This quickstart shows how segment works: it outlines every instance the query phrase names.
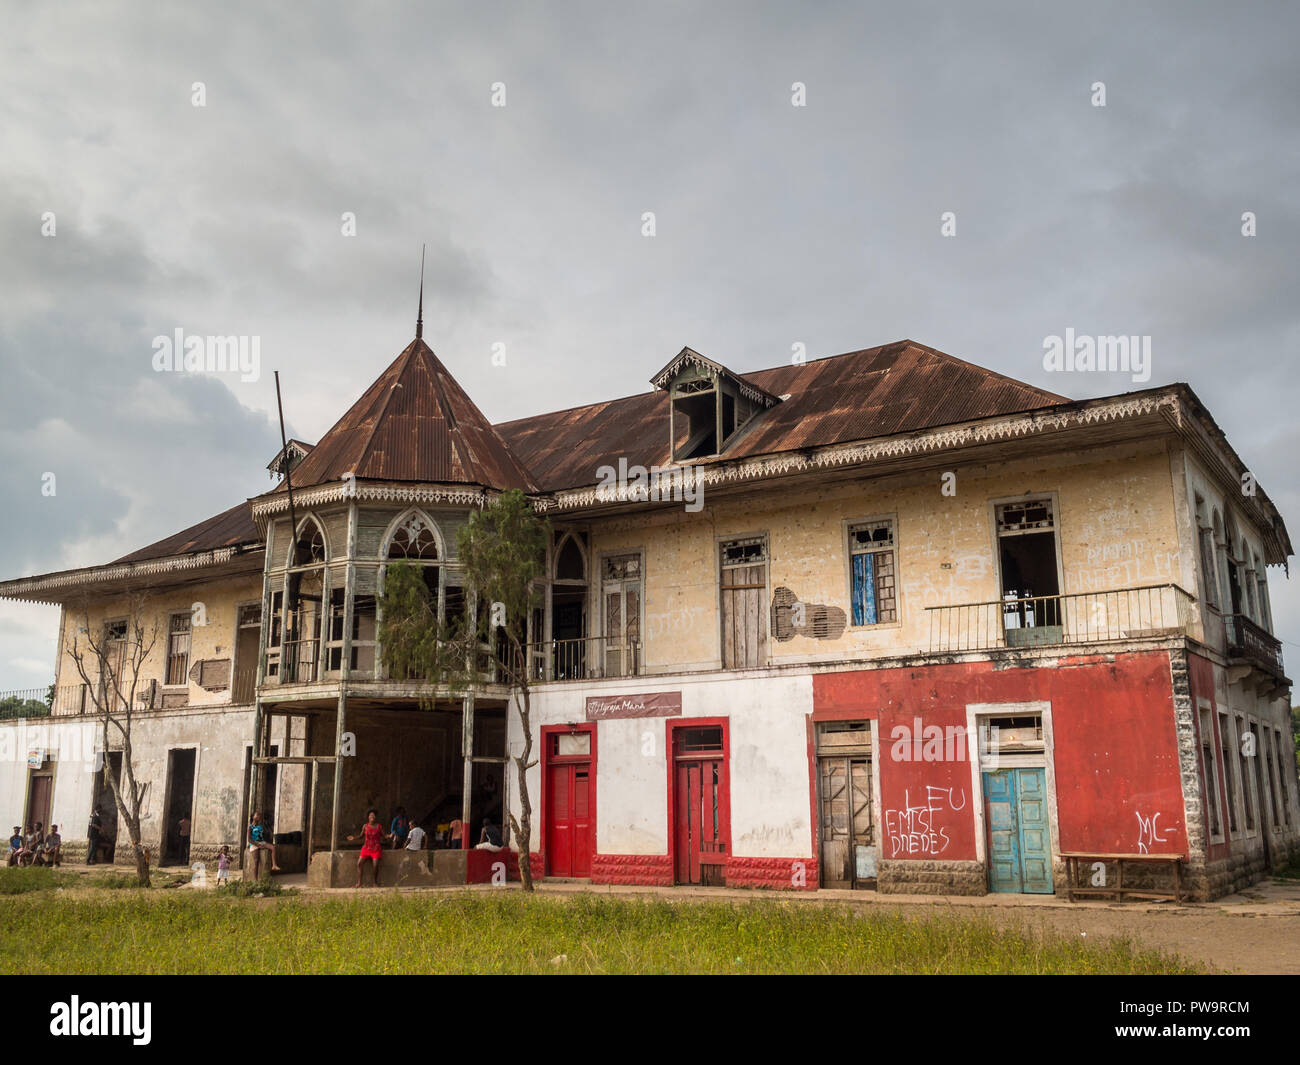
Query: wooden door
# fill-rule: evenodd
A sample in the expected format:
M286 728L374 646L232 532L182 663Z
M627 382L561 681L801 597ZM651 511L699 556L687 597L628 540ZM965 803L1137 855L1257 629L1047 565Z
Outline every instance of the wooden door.
M677 883L719 886L725 885L725 866L729 833L724 811L724 792L726 785L725 764L721 758L682 761L677 764L675 787L675 878Z
M821 881L824 885L846 887L869 886L875 882L877 858L872 811L871 763L869 758L826 757L819 759L819 790L821 802Z
M1027 893L1053 893L1052 869L1045 773L1044 768L1022 768L1014 771L1016 775L1017 815L1021 861L1022 890Z
M983 776L988 834L990 891L1004 893L1053 893L1050 840L1044 768L1024 768L985 772Z
M589 877L591 873L591 858L593 838L591 818L591 794L590 765L586 763L563 763L549 766L549 799L547 821L547 875L559 877Z
M767 626L764 606L767 586L766 540L758 537L721 544L720 575L720 601L722 664L725 669L754 668L766 664L767 648Z
M31 776L27 813L27 824L33 824L39 821L48 832L50 822L52 787L52 776L48 774L40 774Z

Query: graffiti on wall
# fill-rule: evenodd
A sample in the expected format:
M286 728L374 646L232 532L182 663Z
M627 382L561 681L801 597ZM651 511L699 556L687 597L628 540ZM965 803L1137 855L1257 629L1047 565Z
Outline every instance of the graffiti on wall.
M1158 823L1162 815L1159 811L1146 818L1139 809L1136 813L1139 825L1138 842L1138 852L1143 854L1150 853L1150 845L1168 842L1168 835L1161 835L1161 828ZM1162 830L1166 833L1173 831L1172 827L1168 825Z
M904 807L885 810L885 831L890 850L889 857L939 856L946 851L951 841L943 822L946 814L965 810L967 803L966 793L960 788L926 785L916 804L911 803L911 789L904 789Z

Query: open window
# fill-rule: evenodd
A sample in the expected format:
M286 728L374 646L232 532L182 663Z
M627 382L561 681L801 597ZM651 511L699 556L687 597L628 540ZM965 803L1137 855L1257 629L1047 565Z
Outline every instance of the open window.
M1007 645L1014 646L1061 642L1063 630L1054 505L1049 496L999 504L995 508L1003 622Z
M669 393L669 428L671 455L674 462L720 454L755 416L780 402L778 398L718 363L689 348L685 348L651 380L652 385Z
M853 626L863 626L897 621L896 572L896 546L893 520L887 518L848 525L848 537L850 560L850 596Z

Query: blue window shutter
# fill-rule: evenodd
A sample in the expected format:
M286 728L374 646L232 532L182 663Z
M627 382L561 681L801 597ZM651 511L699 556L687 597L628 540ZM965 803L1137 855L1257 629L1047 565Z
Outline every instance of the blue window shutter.
M852 555L852 613L854 625L868 625L877 623L877 618L874 573L874 555L864 553Z

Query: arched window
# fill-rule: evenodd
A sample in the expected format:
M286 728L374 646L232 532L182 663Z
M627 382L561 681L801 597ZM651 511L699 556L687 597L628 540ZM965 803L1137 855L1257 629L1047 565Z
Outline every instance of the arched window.
M328 552L322 527L315 517L308 515L301 520L286 557L288 569L284 589L272 591L270 606L271 623L267 653L267 678L283 683L304 682L316 679L324 593L325 562Z
M1257 590L1258 622L1267 631L1272 632L1271 610L1268 595L1267 574L1266 569L1258 554L1253 554L1253 568Z
M402 559L426 561L435 561L439 559L438 541L432 524L426 517L417 513L409 516L395 529L389 542L387 557L391 559Z
M400 560L419 567L430 601L430 605L436 616L448 624L453 624L464 618L466 611L466 598L459 580L459 571L446 563L440 530L434 521L422 511L414 509L401 515L391 526L384 552L385 559L392 561Z
M308 516L300 522L297 536L291 548L292 554L288 561L290 567L318 564L323 564L326 560L326 545L323 531L319 523L314 517Z
M1250 565L1251 553L1243 536L1241 544L1239 555L1242 574L1241 579L1245 593L1245 606L1247 614L1252 620L1258 622L1259 618L1256 601L1256 580L1254 571Z
M577 539L571 534L566 534L561 541L556 553L554 578L561 581L574 580L586 582L586 562L584 553Z
M1195 499L1195 517L1197 528L1197 539L1200 558L1200 577L1202 588L1202 599L1207 606L1217 607L1219 601L1214 556L1214 533L1207 517L1204 499L1198 495Z
M1224 613L1232 613L1229 585L1227 554L1224 525L1217 508L1212 514L1212 525L1214 548L1214 562L1216 585L1216 600Z

